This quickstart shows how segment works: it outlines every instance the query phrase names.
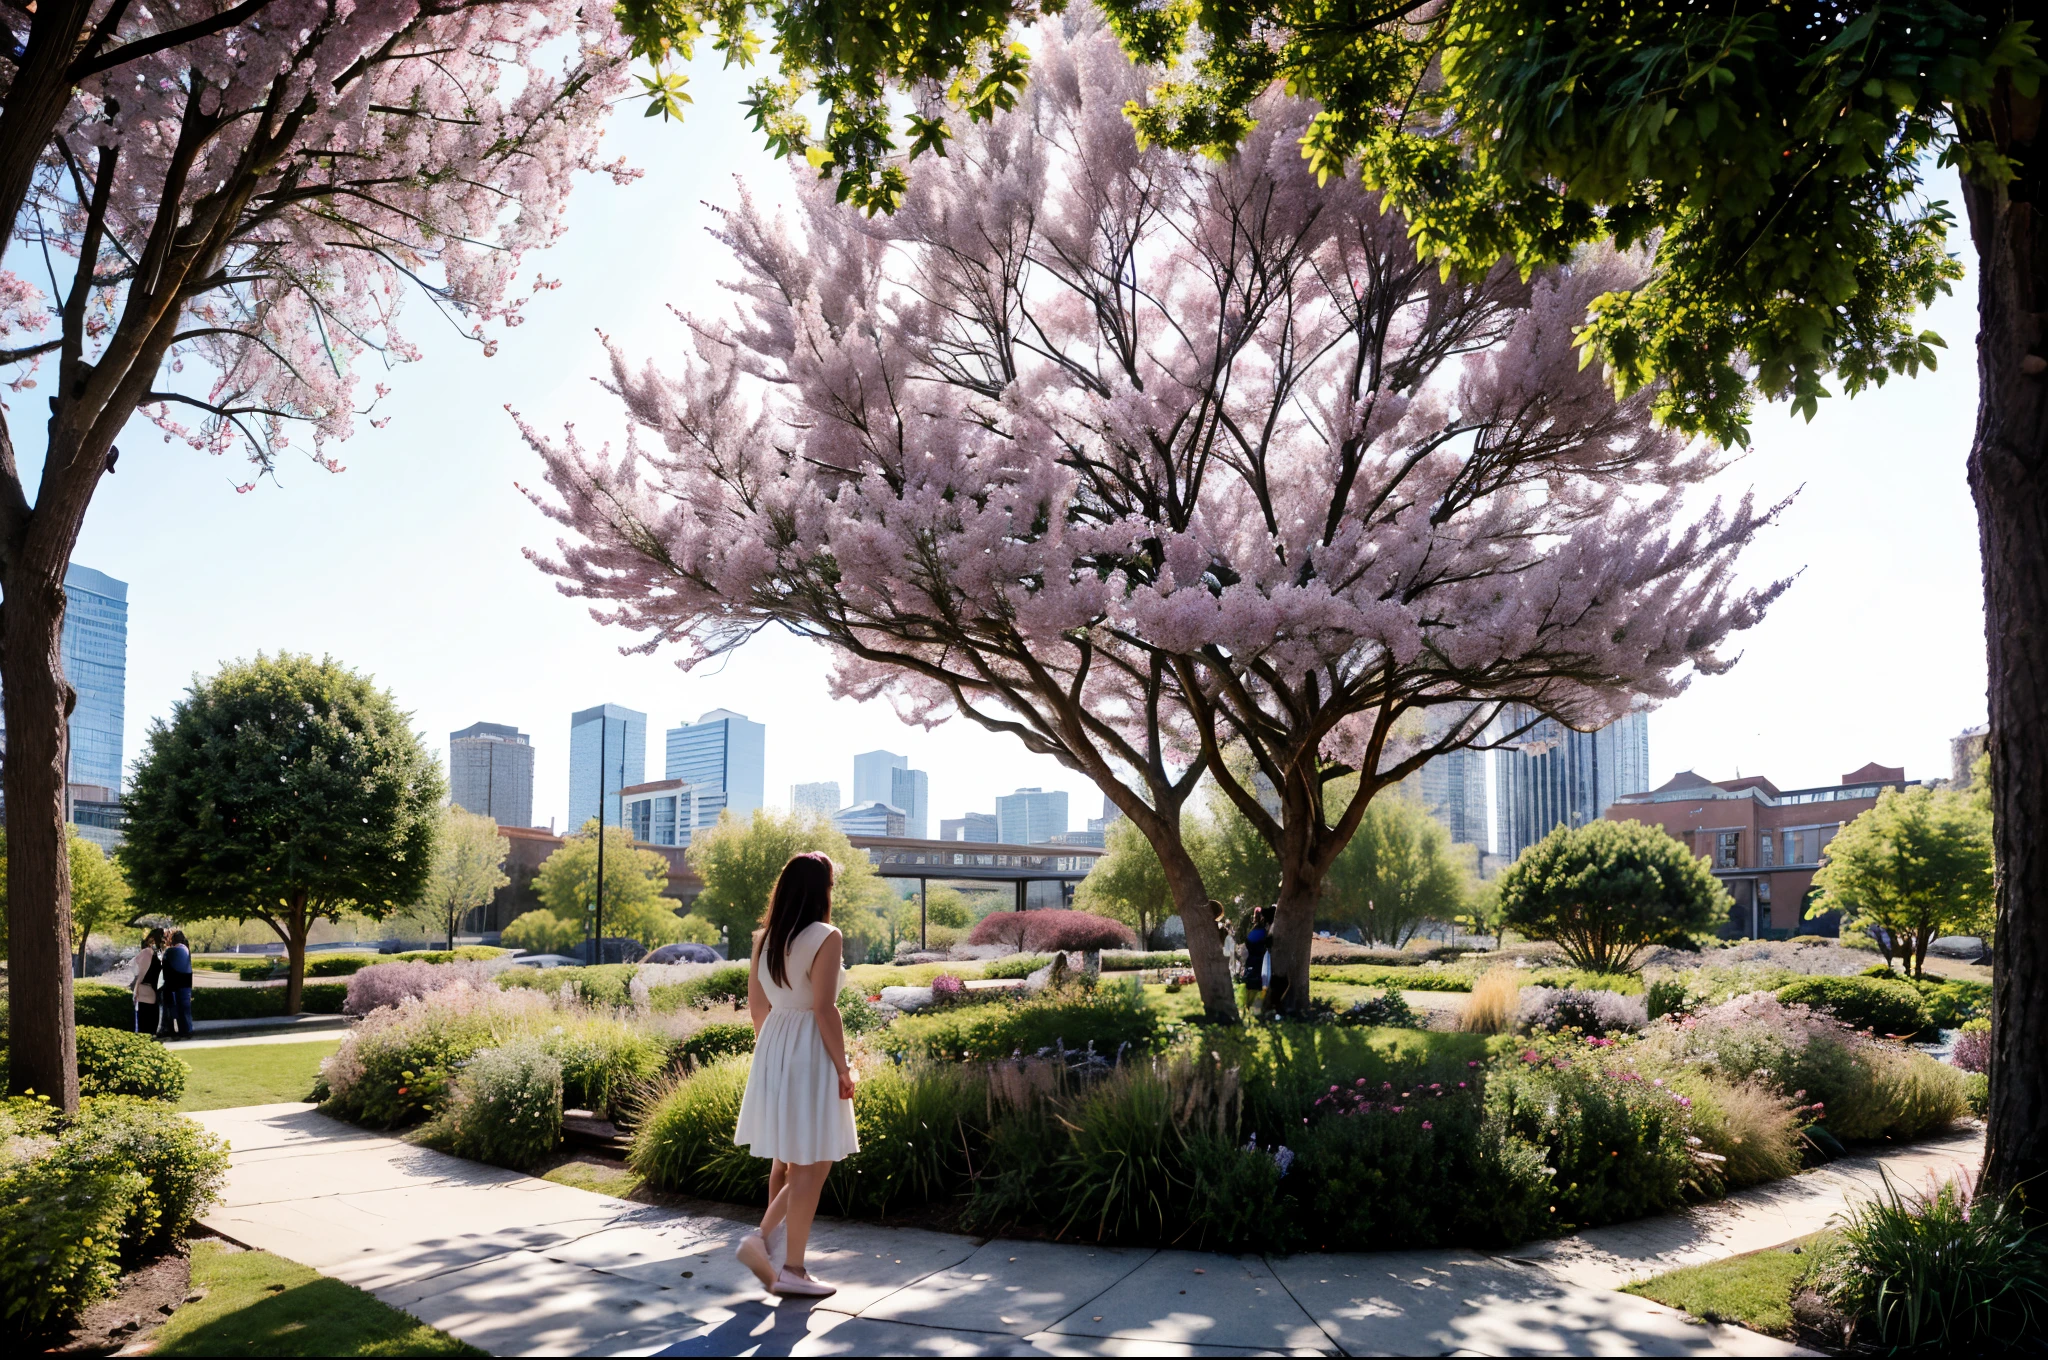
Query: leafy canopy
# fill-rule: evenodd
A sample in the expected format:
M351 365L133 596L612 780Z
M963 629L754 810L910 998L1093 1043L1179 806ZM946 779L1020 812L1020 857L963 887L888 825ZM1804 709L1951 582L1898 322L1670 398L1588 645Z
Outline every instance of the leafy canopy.
M1112 821L1105 831L1105 853L1076 888L1073 907L1129 925L1135 930L1140 949L1149 943L1151 935L1175 909L1170 886L1156 850L1138 827L1126 817ZM1205 873L1205 881L1215 892L1216 886Z
M1333 864L1317 915L1319 921L1358 927L1366 942L1404 947L1425 923L1454 921L1468 906L1472 874L1445 827L1417 799L1397 794L1379 796L1367 809L1355 834Z
M1827 861L1814 877L1820 892L1806 907L1808 918L1825 911L1843 911L1845 930L1885 930L1893 949L1902 946L1917 974L1930 944L1945 934L1988 934L1993 916L1993 856L1990 812L1984 801L1972 793L1923 786L1884 790L1875 806L1846 825L1826 846Z
M1221 151L1241 142L1253 124L1250 104L1275 80L1322 105L1302 148L1324 178L1358 172L1407 216L1417 247L1452 267L1480 273L1509 256L1528 269L1602 237L1655 251L1652 278L1597 301L1582 338L1626 393L1666 380L1655 411L1678 429L1739 443L1755 397L1785 398L1811 419L1831 370L1849 393L1934 364L1939 338L1913 328L1913 315L1962 274L1944 248L1951 214L1922 194L1924 169L1937 158L1994 181L2013 173L1991 147L1981 110L2001 77L2031 94L2043 70L2031 25L2006 4L1914 0L1842 5L1815 0L1736 0L1708 7L1680 0L1404 0L1335 9L1316 0L1205 0L1202 4L1101 0L1112 26L1136 59L1181 65L1132 114L1142 134L1179 147Z
M820 851L839 867L834 890L834 922L848 941L871 939L881 933L879 916L888 911L892 896L865 853L855 848L846 835L821 817L763 810L742 821L724 812L715 826L696 831L687 852L688 862L706 885L691 909L724 931L732 952L743 951L754 928L762 921L773 886L789 859L801 852Z
M1500 875L1499 896L1504 922L1532 938L1556 941L1576 966L1598 972L1629 968L1640 950L1653 945L1684 945L1696 934L1716 928L1725 918L1731 902L1704 862L1661 828L1641 822L1602 820L1575 828L1559 826Z
M470 912L490 902L497 891L511 882L503 867L510 845L499 833L495 819L451 804L443 808L434 862L426 890L410 914L422 924L445 936L451 949L462 922Z
M630 832L620 827L604 826L603 933L608 938L632 938L649 949L683 939L676 902L661 895L668 882L668 860L658 852L635 848ZM598 827L594 818L545 860L535 878L534 889L544 908L566 927L571 944L584 938L584 921L597 900Z
M117 863L110 859L99 845L81 835L76 826L67 824L68 856L72 887L71 927L73 950L82 950L91 934L129 919L129 889ZM0 900L4 900L4 878L0 878ZM4 859L4 842L0 842L0 859Z
M183 917L261 918L289 942L287 914L332 918L350 910L378 920L422 895L433 861L444 787L438 766L388 692L333 660L286 653L230 663L211 679L195 683L166 719L153 722L127 798L126 841L120 852L137 910Z

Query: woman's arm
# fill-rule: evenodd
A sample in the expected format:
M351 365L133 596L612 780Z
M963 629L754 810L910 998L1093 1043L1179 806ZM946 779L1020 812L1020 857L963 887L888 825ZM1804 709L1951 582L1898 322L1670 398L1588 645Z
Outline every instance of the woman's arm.
M839 1074L840 1099L851 1100L854 1089L854 1079L847 1059L842 1019L837 1007L841 971L843 943L836 928L819 949L811 970L817 1028L829 1056Z
M748 975L748 1008L751 1022L757 1035L773 1007L759 978L761 962L760 956L765 932L760 932L754 940Z

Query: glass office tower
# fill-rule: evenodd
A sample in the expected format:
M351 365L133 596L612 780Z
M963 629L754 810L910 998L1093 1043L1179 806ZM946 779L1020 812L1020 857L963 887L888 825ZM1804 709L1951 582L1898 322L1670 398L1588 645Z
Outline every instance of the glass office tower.
M718 709L704 714L696 723L679 726L667 731L665 778L683 780L697 789L697 826L715 825L721 810L730 809L736 818L744 820L763 807L765 794L765 726L730 710Z
M572 714L568 816L567 832L574 834L602 811L605 826L621 826L620 790L645 782L646 714L611 704L603 704Z

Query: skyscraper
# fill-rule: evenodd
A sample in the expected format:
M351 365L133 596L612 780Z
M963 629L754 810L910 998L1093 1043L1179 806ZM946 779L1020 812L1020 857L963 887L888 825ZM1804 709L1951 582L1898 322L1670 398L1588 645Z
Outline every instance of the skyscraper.
M1068 794L1063 791L1048 792L1035 787L1019 789L1010 795L999 796L995 802L999 841L1008 844L1040 844L1049 842L1054 835L1063 834L1068 830Z
M882 750L856 755L853 803L883 802L899 809L904 815L906 829L902 834L921 839L928 837L928 773L908 767L907 757Z
M621 826L622 811L619 794L623 788L645 782L646 714L608 703L572 714L568 832L573 834L601 812L605 826Z
M940 823L939 839L950 841L958 840L963 841L993 843L999 841L999 825L997 817L991 814L969 812L956 819L942 819Z
M736 818L746 819L763 806L765 798L765 726L730 710L718 709L705 713L697 722L670 729L666 735L665 778L685 780L697 789L698 827L715 824L721 810L730 810Z
M77 697L69 724L69 782L104 788L110 798L119 796L123 781L123 738L127 628L127 584L95 570L72 563L65 576L67 603L61 643L62 664Z
M1574 731L1553 719L1541 718L1518 741L1518 747L1494 753L1497 796L1495 852L1511 860L1559 825L1581 826L1598 819L1623 795L1647 791L1649 784L1647 712L1638 710L1590 734ZM1500 718L1504 730L1515 730L1535 716L1528 708L1512 707Z
M471 812L490 816L501 825L532 826L534 753L529 736L509 725L480 722L450 734L449 769L451 803Z
M808 814L828 819L841 808L840 787L836 780L793 785L791 789L791 810L798 814Z
M855 804L834 814L832 822L837 829L848 835L883 836L900 837L906 835L905 815L899 808L881 801L855 802Z

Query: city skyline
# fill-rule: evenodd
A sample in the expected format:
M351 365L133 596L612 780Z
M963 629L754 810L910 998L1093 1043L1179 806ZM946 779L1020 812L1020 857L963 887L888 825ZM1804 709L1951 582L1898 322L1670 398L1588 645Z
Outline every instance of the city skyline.
M492 817L499 825L532 826L533 788L533 750L530 736L509 725L481 722L451 733L446 764L450 802L469 811Z
M446 734L485 716L535 734L535 824L566 823L569 755L561 717L603 695L665 718L727 706L773 726L765 777L778 796L877 747L904 753L939 791L932 818L957 818L1022 785L1065 790L1093 810L1101 795L1077 773L958 718L929 731L900 721L889 702L830 698L826 649L773 629L687 674L674 668L675 651L622 655L641 637L593 622L587 601L563 597L521 554L548 550L556 532L521 494L540 474L503 405L544 430L573 419L592 441L619 440L616 404L590 381L607 370L599 328L630 351L675 361L683 340L669 307L723 317L728 303L704 250L646 251L644 222L695 243L740 174L766 207L794 202L788 173L767 159L739 109L750 73L722 70L715 59L691 64L690 168L675 172L675 129L657 120L617 119L607 149L658 172L627 188L596 181L579 186L562 244L547 254L546 273L565 286L538 296L492 358L459 335L437 332L423 306L405 314L424 362L400 366L374 427L331 449L347 469L335 475L290 455L266 478L172 442L141 420L121 435L121 470L98 491L74 556L131 583L124 762L194 679L263 650L331 655L387 687L445 757ZM1771 772L1786 784L1820 784L1867 757L1925 772L1946 768L1948 739L1985 719L1981 584L1975 519L1962 471L1975 404L1973 280L1966 278L1923 319L1951 343L1940 371L1826 403L1810 424L1777 405L1756 411L1753 447L1701 493L1797 498L1745 558L1744 578L1758 583L1803 572L1760 627L1743 637L1740 663L1657 708L1653 782L1686 768ZM1878 687L1808 682L1822 659L1857 652L1898 616L1926 622L1914 661ZM24 477L40 473L42 430L25 422L18 434ZM1930 174L1928 195L1957 201L1953 171Z

